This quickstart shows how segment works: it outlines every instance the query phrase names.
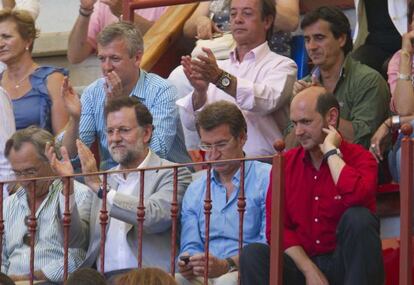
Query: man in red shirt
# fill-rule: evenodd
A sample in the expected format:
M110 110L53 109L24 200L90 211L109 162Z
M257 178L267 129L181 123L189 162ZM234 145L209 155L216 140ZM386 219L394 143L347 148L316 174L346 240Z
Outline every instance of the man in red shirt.
M383 285L384 274L379 233L379 221L373 213L375 209L375 193L377 186L377 165L373 156L361 146L344 141L336 129L339 121L339 105L334 95L328 93L324 88L315 86L304 90L295 96L290 106L290 118L294 125L294 132L301 146L291 150L285 154L286 162L284 171L285 179L284 260L284 284L295 285L299 284L316 285L340 284L351 285ZM241 271L242 285L269 284L269 245L252 244L244 248L240 261ZM269 187L266 209L267 238L270 242L271 190Z

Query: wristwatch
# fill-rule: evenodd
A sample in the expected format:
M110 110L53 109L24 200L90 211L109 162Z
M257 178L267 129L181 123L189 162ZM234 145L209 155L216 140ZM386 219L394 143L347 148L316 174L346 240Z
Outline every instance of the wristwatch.
M225 259L228 265L228 272L233 272L238 270L238 268L233 259L229 257Z
M103 195L104 189L102 185L100 185L98 189L97 194L98 198L101 199L103 198ZM110 191L106 190L106 194L107 193Z
M328 151L323 155L323 159L326 160L331 156L333 155L337 155L342 158L342 154L340 150L341 149L335 148L333 149Z
M391 126L393 130L399 129L401 125L401 117L399 115L395 115L391 117Z
M219 88L223 90L230 86L231 82L231 75L225 71L223 70L220 76L216 82L215 85Z

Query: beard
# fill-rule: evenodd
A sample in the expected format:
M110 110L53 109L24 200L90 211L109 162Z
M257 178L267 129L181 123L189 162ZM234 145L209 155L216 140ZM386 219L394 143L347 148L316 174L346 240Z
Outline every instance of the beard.
M112 157L114 161L121 165L123 167L129 166L136 161L141 157L142 157L145 152L145 147L143 143L139 142L137 142L134 147L123 146L123 148L119 149L116 148L117 144L113 144L111 145L109 150Z

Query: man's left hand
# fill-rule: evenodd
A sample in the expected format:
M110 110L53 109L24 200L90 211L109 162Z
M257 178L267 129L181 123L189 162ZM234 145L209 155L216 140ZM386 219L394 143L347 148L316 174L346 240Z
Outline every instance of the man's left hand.
M330 150L335 149L333 148L338 148L340 144L342 139L340 135L336 129L332 126L327 127L329 128L323 128L323 132L327 135L326 136L323 143L324 144L320 144L320 148L323 154L324 154Z
M193 71L201 77L196 79L201 79L211 83L215 84L219 78L222 72L222 70L218 67L216 59L214 55L210 49L206 48L202 48L202 50L207 54L205 55L200 55L196 58L199 60L192 60L192 67Z
M216 278L228 272L228 265L226 261L222 259L220 259L214 256L210 253L209 255L208 272L208 277L211 278ZM196 276L204 276L204 267L206 262L205 258L204 253L199 253L201 254L197 254L193 255L190 259L190 263L193 268L193 274Z

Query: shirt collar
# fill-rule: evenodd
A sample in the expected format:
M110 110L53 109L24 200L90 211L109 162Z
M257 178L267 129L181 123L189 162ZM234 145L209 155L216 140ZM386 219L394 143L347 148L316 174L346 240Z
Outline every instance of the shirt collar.
M235 185L238 187L240 183L240 167L239 167L232 179L234 185ZM211 178L211 182L217 184L222 184L217 173L213 168ZM254 161L245 161L245 176L246 178L252 166L253 162Z
M347 71L350 70L351 61L352 61L351 57L349 55L345 57L344 61L340 70L340 73L338 78L338 82L343 78L345 78L347 74ZM314 77L316 77L320 83L323 83L321 79L321 75L320 68L319 66L315 66L312 70L311 72L311 76Z
M55 179L49 186L49 190L47 195L41 204L42 205L38 208L41 208L44 203L46 202L55 191L54 190L58 189L58 186L62 184L62 181L58 179ZM17 199L23 203L27 206L28 206L28 203L27 199L31 199L31 197L28 197L26 194L26 190L22 187L20 186L16 192L15 194ZM39 210L39 209L36 209L36 213Z
M264 57L265 55L269 53L270 49L267 41L266 41L263 43L251 50L247 53L246 54L243 60L252 59L258 61ZM237 57L237 52L236 54L237 47L232 51L230 53L230 59L232 63L234 63L238 62Z
M141 163L137 168L137 169L142 168L149 166L149 163L152 153L151 149L148 148L148 153L144 160ZM111 176L119 182L120 181L124 181L127 179L124 179L123 173L115 173L111 175ZM113 170L121 170L119 163L117 166L112 169ZM131 174L133 173L138 174L138 172L132 172L128 174Z
M138 81L137 82L135 86L129 96L134 96L140 99L141 103L144 99L145 101L145 98L144 93L145 95L144 85L145 79L146 81L147 72L142 69L140 69L139 72L140 72Z

